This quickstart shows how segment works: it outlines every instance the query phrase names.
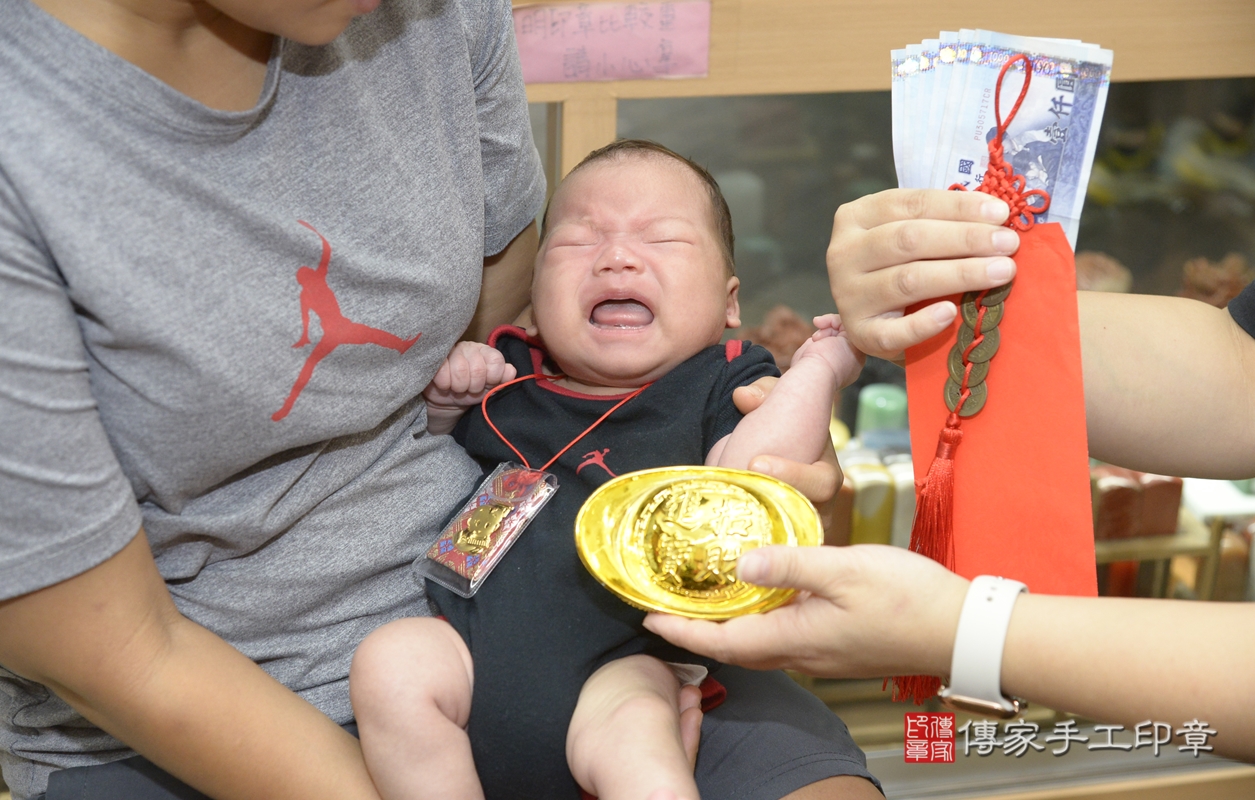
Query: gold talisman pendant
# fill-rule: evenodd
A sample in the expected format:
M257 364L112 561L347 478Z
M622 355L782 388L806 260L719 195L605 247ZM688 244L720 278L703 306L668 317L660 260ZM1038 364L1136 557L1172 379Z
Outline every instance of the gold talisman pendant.
M514 509L510 504L494 502L479 507L472 512L465 527L457 532L455 538L455 547L460 552L478 555L486 551L492 542L492 536L497 530L505 516Z
M766 611L786 603L794 590L763 587L737 580L736 568L739 557L753 548L769 545L819 546L823 537L821 520L811 503L792 486L759 473L715 467L669 467L628 473L603 485L588 498L577 515L575 531L577 549L588 571L620 599L641 609L716 620Z

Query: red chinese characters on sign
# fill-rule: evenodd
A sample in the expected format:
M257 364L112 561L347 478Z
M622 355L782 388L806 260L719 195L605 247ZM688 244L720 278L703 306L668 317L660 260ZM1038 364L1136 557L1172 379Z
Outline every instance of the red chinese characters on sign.
M955 715L951 713L906 713L904 717L905 763L955 763Z

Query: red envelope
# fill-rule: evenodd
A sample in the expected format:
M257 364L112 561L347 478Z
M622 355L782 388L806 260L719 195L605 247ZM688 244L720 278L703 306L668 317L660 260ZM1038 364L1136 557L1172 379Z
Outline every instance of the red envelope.
M962 441L955 450L953 513L955 571L967 578L987 573L1023 581L1033 593L1096 595L1096 575L1074 258L1061 227L1055 223L1039 224L1020 234L1016 279L999 325L1000 345L989 366L987 403L978 413L961 421ZM962 321L956 320L950 331L906 351L908 404L913 457L917 481L926 477L949 413L943 396L948 356Z

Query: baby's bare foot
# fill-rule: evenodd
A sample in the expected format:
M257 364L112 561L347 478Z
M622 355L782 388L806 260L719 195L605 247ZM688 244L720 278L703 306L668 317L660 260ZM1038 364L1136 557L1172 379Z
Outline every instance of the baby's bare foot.
M796 367L803 359L818 359L828 366L836 377L838 387L845 387L854 381L861 370L863 358L862 354L853 347L844 331L830 328L821 328L795 352L791 364Z

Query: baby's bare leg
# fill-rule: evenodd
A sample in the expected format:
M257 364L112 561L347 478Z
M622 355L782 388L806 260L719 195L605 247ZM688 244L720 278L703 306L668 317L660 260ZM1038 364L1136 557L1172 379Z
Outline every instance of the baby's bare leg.
M367 768L383 800L482 800L483 794L474 766L469 740L465 731L471 705L473 674L470 654L458 633L444 621L425 618L405 618L390 623L369 634L356 651L350 671L350 693Z
M683 800L698 800L699 796L681 734L679 706L680 686L672 670L664 663L650 656L636 655L614 661L595 672L583 686L568 732L567 757L573 776L585 790L603 800L645 800L665 797Z

